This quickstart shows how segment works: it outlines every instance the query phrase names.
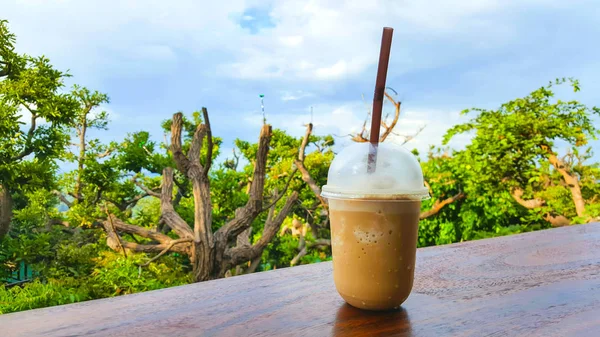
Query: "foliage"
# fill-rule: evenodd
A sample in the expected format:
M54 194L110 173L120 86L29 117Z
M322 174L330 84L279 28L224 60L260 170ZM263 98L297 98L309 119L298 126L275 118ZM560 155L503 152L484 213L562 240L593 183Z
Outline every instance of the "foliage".
M589 200L592 196L588 191L596 191L597 176L593 164L590 168L584 161L591 157L589 149L585 155L579 155L590 139L595 139L599 131L592 121L592 116L600 113L600 109L594 107L590 108L575 100L564 101L560 99L554 99L553 87L565 84L569 84L574 92L578 92L580 88L579 81L571 79L558 79L524 97L509 101L496 110L476 109L465 110L462 114L475 113L476 115L471 121L452 127L444 137L445 144L457 134L474 132L474 137L464 151L454 154L460 161L468 166L471 173L468 180L473 188L471 198L481 198L492 197L496 205L507 210L511 206L506 191L518 202L529 210L528 216L522 216L524 222L538 221L540 217L557 214L572 219L577 216L584 217L584 200ZM557 150L559 144L566 144L571 149L562 159ZM502 214L502 209L494 210L486 209L486 214L491 214L495 217ZM586 192L582 197L580 189L582 183ZM521 196L537 202L523 202ZM572 201L568 201L570 193Z
M39 280L35 281L23 287L13 287L8 289L4 286L0 285L0 314L46 307L78 302L84 300L91 299L88 293L79 288L70 286L70 285L56 280L46 283L44 283Z
M46 182L35 178L40 172L46 179L53 166L49 164L56 158L60 157L68 143L67 129L75 113L75 102L72 96L61 92L64 79L70 75L55 69L47 58L21 55L14 52L14 36L8 32L6 21L0 21L0 63L6 73L0 83L0 132L3 136L0 141L0 184L14 188L18 186L35 187Z

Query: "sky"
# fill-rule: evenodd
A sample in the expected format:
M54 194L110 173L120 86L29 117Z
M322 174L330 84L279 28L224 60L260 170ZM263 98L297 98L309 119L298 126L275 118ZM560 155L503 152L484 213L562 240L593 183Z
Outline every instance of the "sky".
M67 85L75 83L109 94L111 104L101 107L111 115L110 131L101 133L102 141L121 140L129 132L148 130L158 142L163 138L159 123L178 111L189 113L204 106L208 108L214 134L224 139L221 160L232 153L234 138L256 141L262 122L259 94L264 94L267 122L300 138L312 116L316 135L335 134L340 148L349 143L347 135L360 129L372 101L382 27L394 27L394 35L387 84L397 92L402 105L402 115L395 132L408 136L425 126L421 133L404 146L426 152L430 145L440 145L444 132L453 125L468 120L458 112L469 107L495 108L506 101L523 96L558 77L574 77L580 80L582 91L574 97L586 104L600 106L600 45L596 42L600 33L600 6L596 0L470 0L456 1L434 0L346 0L224 1L86 0L0 0L0 19L8 19L10 28L17 36L17 52L47 56L56 67L73 75ZM468 143L468 137L459 137L450 144L458 149ZM384 107L384 113L393 110L389 104ZM593 146L600 152L600 142L594 142Z

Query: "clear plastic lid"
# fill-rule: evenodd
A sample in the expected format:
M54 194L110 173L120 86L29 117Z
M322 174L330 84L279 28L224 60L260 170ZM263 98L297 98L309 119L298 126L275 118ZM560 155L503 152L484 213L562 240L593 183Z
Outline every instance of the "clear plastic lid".
M375 171L368 174L368 156L372 145L368 143L354 143L341 151L334 159L329 169L327 185L323 186L322 196L331 199L355 199L359 198L376 199L395 199L424 200L430 197L427 189L424 185L422 170L416 157L400 145L389 143L378 144Z

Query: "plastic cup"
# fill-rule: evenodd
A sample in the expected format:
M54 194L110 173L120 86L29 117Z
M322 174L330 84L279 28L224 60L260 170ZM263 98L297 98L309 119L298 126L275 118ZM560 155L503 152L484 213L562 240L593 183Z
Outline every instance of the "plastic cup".
M371 310L387 310L397 308L408 298L413 286L420 209L422 200L429 198L428 190L424 186L422 170L414 155L402 147L394 144L386 143L379 144L375 172L367 173L368 156L370 147L370 143L356 143L344 149L332 162L328 175L328 184L323 187L322 196L328 200L329 206L332 243L334 281L338 292L346 302L357 308Z

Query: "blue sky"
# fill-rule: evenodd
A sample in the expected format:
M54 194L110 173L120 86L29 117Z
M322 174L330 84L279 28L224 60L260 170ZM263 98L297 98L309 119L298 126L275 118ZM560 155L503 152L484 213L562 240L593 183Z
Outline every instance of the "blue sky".
M224 138L224 154L230 154L235 137L255 141L262 121L259 94L264 94L268 122L300 137L314 107L315 133L345 135L360 128L367 109L360 95L371 105L382 27L391 25L395 30L387 84L397 90L403 103L403 115L396 132L409 135L425 124L424 132L405 146L425 151L430 144L438 145L446 128L467 119L458 115L459 110L470 107L494 108L503 102L526 94L556 77L571 76L580 79L583 91L575 97L589 105L600 105L600 47L596 41L600 33L600 5L594 0L557 1L553 0L407 1L306 1L298 0L276 1L148 1L2 0L0 17L9 20L11 29L17 34L18 52L48 56L56 66L74 75L71 81L108 94L112 102L103 108L113 116L109 132L103 134L103 140L121 140L127 132L149 129L157 140L162 139L159 123L177 111L190 112L205 105L210 111L214 133ZM467 140L458 138L452 146L459 147ZM348 140L340 138L341 147Z

